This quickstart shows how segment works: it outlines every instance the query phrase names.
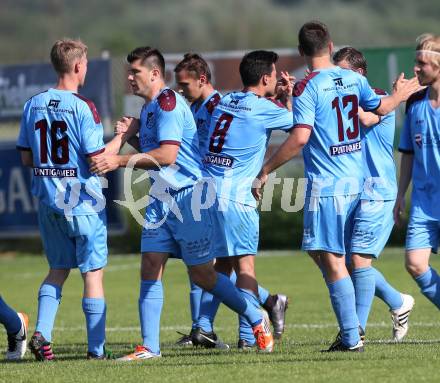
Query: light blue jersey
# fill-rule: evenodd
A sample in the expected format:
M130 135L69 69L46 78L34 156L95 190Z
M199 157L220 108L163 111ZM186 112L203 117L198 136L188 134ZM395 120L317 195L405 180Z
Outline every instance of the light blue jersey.
M292 126L292 113L281 104L268 98L258 96L252 92L233 92L223 97L213 112L210 128L210 138L207 152L205 156L205 165L208 172L217 181L217 196L254 207L257 203L251 193L252 184L262 165L269 137L272 130L277 129L289 130Z
M208 137L211 117L214 110L221 98L221 94L215 90L201 103L195 102L191 104L191 111L195 120L196 124L199 141L199 148L202 159L204 158L206 153L208 149Z
M395 113L394 111L381 118L379 123L368 128L362 127L361 131L361 135L363 147L362 149L365 166L365 176L366 178L361 198L363 200L395 200L397 192L396 172L393 153L393 145L395 129ZM380 89L373 88L377 95L385 96L386 92Z
M354 194L359 193L363 184L364 176L362 156L362 147L358 114L359 105L366 111L376 110L380 104L380 98L370 87L365 77L353 71L334 67L314 71L303 80L295 85L294 90L293 120L295 128L308 128L312 130L309 142L304 146L303 151L306 178L308 179L307 196L332 196Z
M181 96L169 88L164 88L150 103L143 106L140 117L140 122L139 139L141 152L147 152L159 148L161 144L172 144L180 146L175 164L170 166L163 166L159 172L150 171L150 175L153 175L152 182L160 182L160 185L156 184L157 192L163 191L164 192L169 189L176 191L195 184L197 179L202 178L202 165L199 150L199 142L195 122L189 107Z
M409 97L406 106L406 116L400 139L399 151L414 155L412 174L413 189L411 200L411 215L420 218L428 220L440 220L440 112L440 108L434 109L431 104L428 97L429 93L429 87Z
M41 202L60 213L74 216L78 215L95 214L105 206L101 183L98 177L90 173L87 157L95 155L104 151L103 128L97 111L92 101L70 91L50 89L44 92L34 96L26 102L17 143L18 150L32 150L33 165L32 194L39 198Z

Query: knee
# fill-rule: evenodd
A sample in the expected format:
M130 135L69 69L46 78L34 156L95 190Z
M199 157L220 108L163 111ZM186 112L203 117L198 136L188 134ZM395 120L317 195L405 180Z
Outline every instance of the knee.
M405 263L405 267L408 273L414 278L415 278L422 274L426 271L424 265L414 262L411 260L407 259Z
M206 290L212 290L214 287L216 279L216 273L213 267L209 268L201 266L192 266L189 270L192 281L203 289Z
M143 255L141 265L141 280L157 280L161 279L162 269L164 262L162 258L154 256Z
M67 279L70 273L70 269L50 269L48 275L45 280L45 283L48 283L53 284L59 286L63 286L64 283Z
M229 258L218 258L214 266L215 270L218 272L228 276L231 275L233 268L233 266Z

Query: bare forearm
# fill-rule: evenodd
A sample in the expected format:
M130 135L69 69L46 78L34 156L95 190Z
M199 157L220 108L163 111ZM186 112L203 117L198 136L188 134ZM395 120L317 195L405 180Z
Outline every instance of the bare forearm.
M408 154L404 153L402 155L400 167L400 172L398 190L398 196L403 197L407 190L410 183L412 177L413 159L413 154Z
M154 169L160 166L167 166L172 164L175 162L175 158L167 151L159 148L145 153L119 155L119 167L126 167L130 162L135 168L144 169Z

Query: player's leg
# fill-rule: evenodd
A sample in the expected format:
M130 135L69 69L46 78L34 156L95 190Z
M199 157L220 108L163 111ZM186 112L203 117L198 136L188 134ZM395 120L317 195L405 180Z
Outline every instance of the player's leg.
M52 360L54 357L51 346L52 336L52 332L57 312L61 299L63 285L70 273L70 268L77 268L75 240L70 234L69 222L65 216L56 212L44 204L40 202L38 212L39 225L45 254L49 264L49 272L47 276L40 287L38 295L38 311L35 331L29 343L30 348L37 360Z
M169 210L165 204L158 200L147 206L145 213L145 224L142 231L141 242L141 259L140 276L141 278L138 305L142 339L142 345L137 346L135 352L117 360L128 361L150 359L161 356L160 345L160 321L164 298L162 278L169 255L181 258L181 254L169 228Z
M407 250L405 256L405 265L407 270L416 282L420 288L421 293L433 303L436 307L440 309L440 278L436 270L429 265L429 263L431 248L426 249L417 249Z
M375 294L375 279L374 270L372 266L372 256L365 254L355 254L357 253L351 255L352 267L353 267L351 275L355 292L356 308L356 313L359 320L359 324L364 331L365 331L368 318Z
M82 303L82 308L86 319L87 339L88 346L87 355L88 359L106 359L105 344L106 305L103 282L104 268L107 264L107 254L108 256L107 241L106 216L104 211L98 214L88 215L73 217L73 221L71 227L72 234L75 238L77 263L83 279L84 287Z
M438 221L428 221L423 219L419 219L415 217L410 217L410 221L408 225L406 243L405 265L407 270L419 286L421 291L436 307L440 309L440 278L436 270L429 265L431 251L436 252L438 247L440 226Z
M201 210L201 221L196 221L192 213L191 206L192 190L186 190L175 197L184 220L183 224L176 218L172 219L170 227L182 253L182 257L189 269L192 280L201 287L214 295L230 308L245 317L252 324L254 333L259 349L263 351L272 351L273 345L273 339L267 324L263 327L263 316L261 311L248 302L243 295L235 286L228 277L215 271L212 259L218 254L216 248L220 243L224 243L225 239L222 230L223 226L219 223L216 206ZM193 243L201 243L205 245L194 250Z
M192 336L193 344L196 346L201 346L209 348L217 348L226 349L230 347L226 344L221 342L214 331L213 326L214 320L221 302L218 298L207 291L203 290L200 305L200 314L196 324L196 328ZM235 286L236 276L233 272L233 263L231 258L227 257L216 258L214 267L216 271L230 278L232 282Z
M7 333L8 343L8 348L6 354L6 359L11 360L18 360L22 358L26 351L26 347L28 323L28 318L26 314L17 312L7 305L7 304L0 295L0 323L4 325Z
M83 272L82 274L84 285L84 292L82 302L82 307L86 321L88 350L87 355L88 359L105 359L105 336L106 314L106 305L103 284L103 278L104 272L103 268Z
M356 308L354 287L345 263L346 243L346 232L351 232L352 220L358 201L358 195L351 196L323 197L306 197L304 215L304 228L302 248L307 251L323 273L330 296L331 302L339 325L341 336L340 341L334 343L328 351L362 351L363 347L359 333L359 323L356 313Z
M251 325L254 335L256 339L258 348L262 351L272 352L273 347L273 340L270 331L268 321L262 316L262 312L252 303L247 300L247 295L244 295L239 289L234 286L228 277L215 271L212 262L194 265L188 265L191 277L197 284L218 298L221 302L240 315L244 316Z
M344 256L337 254L320 251L319 255L325 275L326 282L330 295L331 303L337 319L341 333L342 344L349 349L357 346L360 342L359 329L359 321L356 314L356 308L355 293L353 284L347 269L346 269ZM316 252L309 252L313 255L316 255Z

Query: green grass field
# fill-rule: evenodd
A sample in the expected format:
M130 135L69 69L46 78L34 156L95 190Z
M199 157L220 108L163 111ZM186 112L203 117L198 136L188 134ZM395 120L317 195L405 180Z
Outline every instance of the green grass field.
M53 335L54 351L58 361L51 363L36 363L27 353L24 361L17 363L0 362L0 382L32 382L36 381L67 382L110 382L114 381L173 382L227 382L232 381L263 382L348 382L353 381L404 382L439 381L440 339L439 311L420 294L416 285L404 270L402 249L387 249L376 265L398 289L413 295L417 301L410 319L410 331L403 344L394 344L390 341L391 323L387 308L382 302L375 300L367 329L366 351L362 354L354 353L320 353L330 344L337 332L334 315L330 307L327 290L320 275L310 259L301 252L275 252L265 253L257 259L257 273L260 283L273 292L283 292L290 296L290 304L287 314L287 327L283 338L272 354L240 353L235 347L237 340L237 318L227 309L222 307L216 320L216 333L233 348L229 351L214 351L176 348L173 344L178 337L177 331L188 331L190 323L187 274L182 262L173 260L168 263L164 282L166 295L162 317L161 339L163 359L127 364L114 361L85 361L86 347L85 323L81 307L82 281L77 271L72 273L64 288ZM107 305L107 345L117 356L130 352L140 339L137 305L139 256L111 256L105 278ZM34 328L37 306L37 291L47 269L44 257L28 256L0 257L0 293L15 309L29 313L31 332ZM0 329L0 347L6 350L6 333ZM440 261L434 256L431 263L440 269Z

